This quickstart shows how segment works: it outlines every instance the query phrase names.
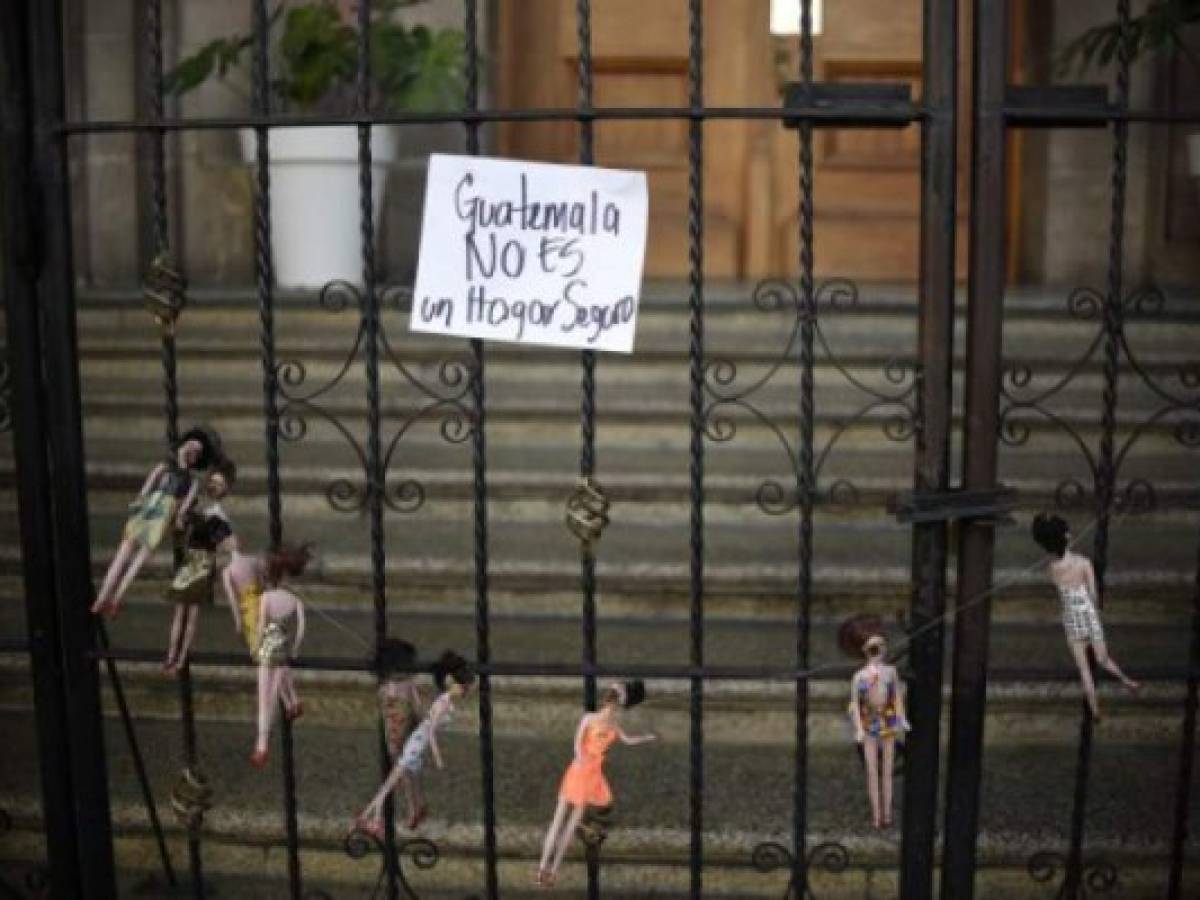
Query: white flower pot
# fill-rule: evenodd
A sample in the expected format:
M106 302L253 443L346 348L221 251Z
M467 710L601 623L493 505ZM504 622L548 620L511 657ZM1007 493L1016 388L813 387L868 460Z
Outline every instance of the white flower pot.
M270 217L275 280L280 287L316 289L337 278L361 286L363 266L357 127L351 126L272 128L269 132ZM372 202L377 235L387 173L396 157L396 129L378 126L371 129L372 173ZM242 129L240 135L244 160L252 167L256 164L257 148L254 130Z

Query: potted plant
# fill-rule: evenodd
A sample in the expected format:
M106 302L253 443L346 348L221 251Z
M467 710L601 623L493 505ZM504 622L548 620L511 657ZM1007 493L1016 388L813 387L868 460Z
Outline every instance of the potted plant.
M1168 46L1182 54L1193 63L1200 73L1200 58L1187 45L1181 36L1185 26L1200 24L1200 0L1151 0L1139 15L1131 17L1129 28L1131 58L1135 60L1144 53L1151 53ZM1121 30L1118 22L1113 21L1098 25L1083 32L1064 48L1060 60L1061 67L1066 71L1078 64L1080 72L1092 65L1105 66L1115 61L1121 40ZM1187 139L1190 173L1193 179L1200 180L1200 132L1192 132Z
M361 283L363 246L360 226L358 136L356 126L304 126L273 128L270 133L271 224L276 280L283 287L316 287L335 279ZM352 112L356 93L358 33L354 0L313 0L276 6L269 19L273 112L327 114ZM464 41L461 31L405 25L394 16L399 8L418 4L425 0L363 0L370 3L369 34L372 112L453 108L461 104L464 92ZM253 54L253 34L215 39L180 61L165 77L164 88L169 95L182 96L214 77L223 81L233 71L245 68ZM388 171L397 154L396 128L375 126L371 131L373 208L379 210ZM253 167L257 143L253 129L243 129L240 134L244 159Z

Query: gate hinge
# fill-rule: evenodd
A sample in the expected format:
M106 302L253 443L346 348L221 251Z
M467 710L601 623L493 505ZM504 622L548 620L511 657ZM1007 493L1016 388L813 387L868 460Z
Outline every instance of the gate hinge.
M993 489L980 491L970 491L954 489L943 492L905 492L889 498L887 506L889 512L895 516L899 522L917 524L958 520L985 521L998 525L1008 525L1014 523L1011 513L1017 498L1016 489L1001 485Z

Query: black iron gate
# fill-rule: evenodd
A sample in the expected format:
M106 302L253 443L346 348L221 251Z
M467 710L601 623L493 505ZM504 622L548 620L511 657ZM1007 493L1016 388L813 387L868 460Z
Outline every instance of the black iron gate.
M154 257L145 279L160 304L165 438L173 446L179 435L174 327L187 299L172 249L165 152L167 136L189 129L252 128L257 154L254 225L270 539L283 538L280 441L302 438L306 417L327 415L316 402L327 386L312 387L277 358L270 222L270 128L301 124L351 124L359 129L363 289L331 284L320 298L330 308L356 304L362 317L347 366L361 359L367 386L366 442L341 429L361 463L362 482L331 485L331 502L367 511L376 642L387 637L385 509L420 507L424 488L413 481L389 490L386 479L395 443L418 417L441 416L446 439L471 445L476 654L479 676L483 895L501 897L494 793L493 676L582 679L584 705L595 708L598 676L685 678L689 683L690 896L704 894L705 683L715 678L793 683L795 720L791 845L764 844L754 852L754 865L791 868L787 896L810 897L809 871L849 865L848 851L839 844L810 845L807 807L814 509L854 486L820 484L820 469L831 446L815 440L814 364L826 345L821 315L857 298L855 285L814 279L813 140L819 128L921 128L919 332L912 369L889 371L892 393L864 387L866 412L893 411L892 438L914 440L913 494L897 500L901 516L913 523L909 663L911 741L903 806L900 893L907 897L932 897L937 869L939 762L949 523L958 520L958 575L941 896L967 899L974 890L988 657L994 530L1012 501L996 484L999 446L1024 441L1019 413L1046 414L1042 396L1022 392L1030 373L1003 365L1001 342L1005 271L1005 137L1015 127L1112 127L1112 229L1107 287L1070 307L1100 317L1101 330L1088 355L1103 347L1102 441L1094 452L1076 435L1094 478L1091 488L1066 485L1059 502L1093 508L1099 521L1093 551L1102 583L1112 517L1168 502L1143 481L1119 483L1120 463L1143 429L1116 445L1117 382L1123 368L1150 385L1164 405L1145 427L1175 421L1180 444L1197 445L1198 381L1194 366L1180 371L1181 389L1163 384L1141 366L1123 336L1124 317L1154 307L1154 297L1127 290L1122 270L1128 130L1132 122L1200 121L1200 117L1129 110L1129 1L1116 2L1123 30L1116 92L1017 88L1008 80L1008 3L974 3L970 247L962 485L951 487L959 21L958 0L924 0L923 96L896 84L835 85L814 80L811 4L802 3L800 71L781 108L705 106L704 0L688 0L688 106L679 108L600 109L593 104L592 2L577 0L578 103L575 109L481 109L479 3L463 0L468 67L466 108L450 114L372 114L367 3L360 4L356 113L321 119L280 116L271 109L266 0L254 0L254 115L236 119L170 119L164 115L162 0L143 3L147 51L145 117L129 121L68 121L65 107L62 3L3 0L4 261L10 368L6 384L17 462L29 643L35 691L52 895L101 898L116 893L96 666L102 659L118 687L116 661L152 659L144 649L110 649L87 611L92 597L67 170L69 139L83 135L137 133L144 145ZM490 628L486 348L473 339L464 365L449 359L431 384L410 369L381 332L380 309L404 296L381 283L372 239L379 215L372 205L372 125L462 124L470 153L478 153L487 122L577 122L581 163L592 163L596 122L643 118L680 120L688 127L690 503L690 658L688 666L607 667L597 655L597 575L594 543L580 541L582 659L574 666L493 662ZM705 444L732 439L731 409L757 415L753 394L769 381L795 378L796 434L770 423L792 460L793 483L765 482L756 497L764 512L795 517L795 664L784 668L705 664ZM703 141L705 124L724 119L766 119L796 130L800 177L800 279L762 284L748 300L761 309L790 311L793 331L780 357L762 379L739 378L734 364L711 354L705 340ZM1182 897L1200 662L1200 586L1196 587L1189 663L1158 674L1187 681L1169 892ZM1071 840L1064 860L1038 854L1029 870L1038 881L1062 864L1062 897L1103 888L1106 877L1083 860L1092 725L1082 718ZM596 356L580 354L580 504L598 501ZM430 842L398 838L388 817L382 847L355 839L346 848L354 855L380 851L387 895L412 895L419 889L403 865L406 853L425 866L438 856ZM291 897L320 897L304 885L291 724L281 722L284 816ZM379 380L382 354L426 397L386 448ZM191 767L197 756L191 682L185 667L180 682L183 759ZM188 883L193 896L205 896L202 830L189 831ZM304 659L310 668L370 671L371 658ZM600 847L588 848L588 896L602 895ZM244 665L241 655L199 654L199 662Z

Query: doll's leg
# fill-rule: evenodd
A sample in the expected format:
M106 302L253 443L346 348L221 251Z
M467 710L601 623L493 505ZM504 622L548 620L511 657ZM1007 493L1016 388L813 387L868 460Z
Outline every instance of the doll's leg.
M281 681L280 698L290 720L296 718L303 713L295 686L294 675L290 667L282 667L283 676Z
M416 829L424 819L428 811L428 804L423 789L419 773L408 773L404 781L405 789L409 799L410 814L407 824L409 829Z
M255 748L256 753L265 755L267 751L269 734L272 725L278 688L278 682L275 670L267 662L259 664L258 675L258 701L257 734Z
M1081 683L1087 703L1094 719L1100 720L1100 712L1090 666L1087 656L1087 643L1083 641L1071 641L1070 646L1080 674Z
M882 821L880 803L880 787L879 756L880 742L878 738L868 736L864 738L863 745L866 767L868 787L868 793L872 811L873 823L876 828L881 827Z
M550 871L552 876L556 873L562 862L586 810L586 806L582 804L573 808L560 835L557 850L554 857Z
M1125 674L1107 652L1106 644L1102 641L1092 642L1093 651L1098 665L1104 668L1121 681L1127 687L1135 691L1140 689L1140 684Z
M126 568L114 594L111 596L109 606L114 615L119 609L124 595L151 553L148 547L139 547Z
M198 605L193 604L184 607L185 625L182 644L176 656L175 662L176 668L181 667L187 662L196 631L200 609Z
M886 827L891 826L892 816L893 790L893 775L895 755L895 737L890 737L881 739L882 749L881 794L882 817L882 824Z
M560 798L557 803L554 815L544 840L542 854L539 864L539 882L543 873L548 872L554 851L558 842L558 836L561 828L567 816L569 805L566 800Z
M169 635L169 642L165 659L162 667L164 672L173 673L178 665L177 661L181 656L180 641L184 631L186 612L186 606L176 603Z
M104 610L108 604L111 593L121 575L134 547L132 542L123 540L107 571L96 600L91 609L93 613L98 613Z
M361 815L362 819L377 820L382 819L382 810L384 801L388 794L396 788L398 782L403 779L406 784L406 794L408 778L404 778L406 771L401 765L395 765L391 770L379 789L372 799L364 809Z

